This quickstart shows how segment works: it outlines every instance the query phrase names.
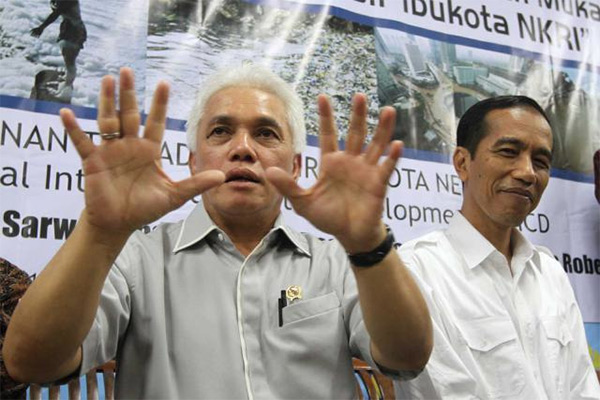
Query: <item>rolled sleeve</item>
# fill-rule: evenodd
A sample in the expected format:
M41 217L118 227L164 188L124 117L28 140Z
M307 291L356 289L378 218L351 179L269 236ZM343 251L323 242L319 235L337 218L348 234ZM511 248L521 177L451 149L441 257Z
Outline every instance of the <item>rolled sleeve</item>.
M130 297L129 288L126 278L118 267L114 265L109 274L106 280L100 297L99 306L92 326L82 345L82 358L81 373L85 373L94 368L116 358L118 344L128 325L130 313Z

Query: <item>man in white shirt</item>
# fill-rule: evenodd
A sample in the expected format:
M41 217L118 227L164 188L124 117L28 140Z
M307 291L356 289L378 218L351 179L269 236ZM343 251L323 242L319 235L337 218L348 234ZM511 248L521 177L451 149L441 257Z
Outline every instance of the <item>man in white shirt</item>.
M504 96L481 101L466 112L459 123L453 164L463 184L463 205L446 230L434 232L402 245L401 256L424 283L422 289L428 302L434 325L434 352L425 370L415 381L396 383L397 398L450 399L600 399L600 389L587 347L581 315L568 279L561 266L547 249L532 245L516 228L535 209L548 182L552 157L552 129L544 112L534 100L524 96Z

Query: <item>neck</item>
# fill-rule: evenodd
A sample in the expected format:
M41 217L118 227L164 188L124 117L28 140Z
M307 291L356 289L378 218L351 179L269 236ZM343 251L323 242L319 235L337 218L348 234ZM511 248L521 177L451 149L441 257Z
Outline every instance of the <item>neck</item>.
M257 214L245 215L223 215L207 209L209 215L215 224L226 233L234 245L241 254L246 257L251 253L272 228L278 215L278 214L266 217L255 215Z

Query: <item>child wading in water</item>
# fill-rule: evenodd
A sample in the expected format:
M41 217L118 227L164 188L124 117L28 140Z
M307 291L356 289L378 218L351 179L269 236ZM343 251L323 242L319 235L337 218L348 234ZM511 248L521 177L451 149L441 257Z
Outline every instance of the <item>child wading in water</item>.
M57 97L70 97L72 92L73 86L77 71L76 66L76 59L87 38L87 32L84 24L81 18L80 8L78 0L50 0L50 6L52 11L44 21L38 27L34 28L30 31L31 35L35 37L39 37L47 26L53 23L60 16L62 16L62 21L60 27L60 32L57 41L60 47L65 64L66 70L65 83L60 85L56 93Z

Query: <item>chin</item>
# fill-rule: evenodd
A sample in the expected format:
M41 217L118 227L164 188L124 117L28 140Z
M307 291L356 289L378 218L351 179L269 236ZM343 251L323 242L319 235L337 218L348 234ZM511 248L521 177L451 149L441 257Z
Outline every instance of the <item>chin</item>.
M507 226L512 228L517 227L523 223L529 213L524 214L522 213L504 213L501 218L503 225Z
M271 207L263 202L257 201L254 199L237 199L231 199L223 203L219 208L220 209L231 215L248 215L250 214L255 215L264 211Z

